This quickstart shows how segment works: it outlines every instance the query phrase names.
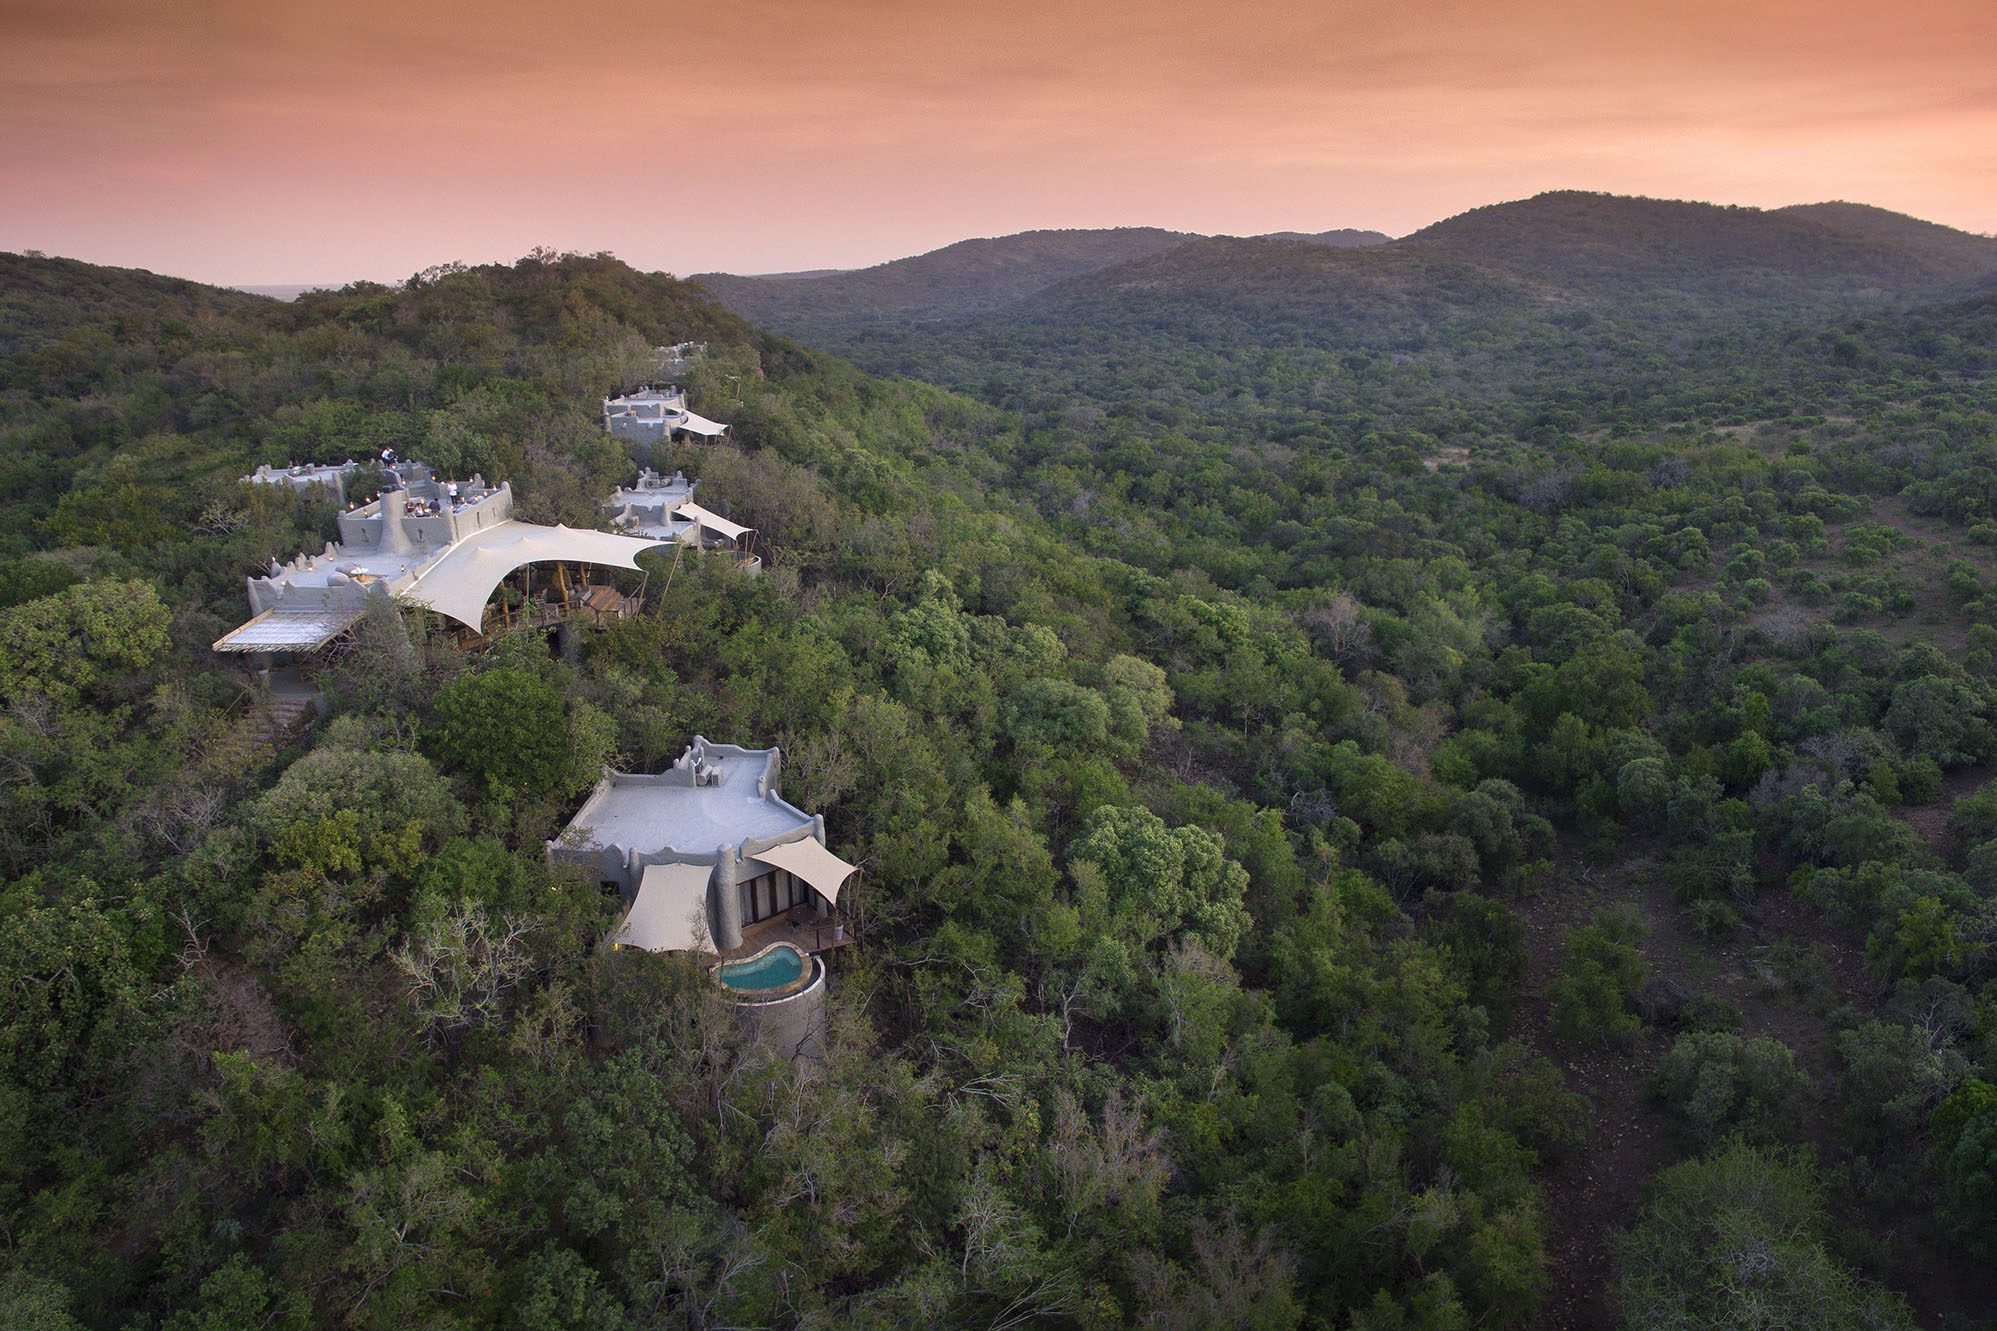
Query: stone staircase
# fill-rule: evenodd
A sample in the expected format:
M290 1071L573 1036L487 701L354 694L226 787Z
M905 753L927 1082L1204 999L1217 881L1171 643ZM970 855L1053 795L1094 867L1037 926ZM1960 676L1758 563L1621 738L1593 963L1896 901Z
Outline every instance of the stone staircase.
M257 701L244 719L244 729L255 743L279 748L294 734L308 724L315 712L314 698L310 695L292 694L270 694Z

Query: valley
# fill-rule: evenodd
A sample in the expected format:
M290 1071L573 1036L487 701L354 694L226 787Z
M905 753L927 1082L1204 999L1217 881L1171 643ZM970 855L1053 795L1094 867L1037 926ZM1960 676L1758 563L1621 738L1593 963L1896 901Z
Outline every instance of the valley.
M1758 210L1565 192L1481 208L1415 232L1204 237L1144 227L975 240L866 270L688 281L556 251L275 299L69 260L0 254L0 1126L0 1305L18 1325L115 1327L1140 1326L1336 1329L1990 1326L1997 1212L1997 241L1851 203ZM670 490L646 552L597 572L498 573L453 628L419 595L360 611L280 717L268 662L215 652L275 563L359 537L373 494L250 483L256 468L364 464L386 453L425 464L418 509L454 515L461 477L508 485L507 523L581 550L635 524L634 498ZM608 862L573 832L605 773L782 818ZM768 1000L812 994L809 1038L749 1020L710 969L793 950ZM708 915L637 910L667 879Z

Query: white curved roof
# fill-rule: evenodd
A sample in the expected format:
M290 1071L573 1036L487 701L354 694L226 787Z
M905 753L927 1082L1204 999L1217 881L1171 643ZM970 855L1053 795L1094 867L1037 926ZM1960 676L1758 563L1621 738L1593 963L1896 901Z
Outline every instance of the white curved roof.
M499 583L514 570L534 562L571 561L634 569L638 552L670 542L566 527L546 527L509 520L467 535L421 574L406 596L477 631L481 626L484 606Z

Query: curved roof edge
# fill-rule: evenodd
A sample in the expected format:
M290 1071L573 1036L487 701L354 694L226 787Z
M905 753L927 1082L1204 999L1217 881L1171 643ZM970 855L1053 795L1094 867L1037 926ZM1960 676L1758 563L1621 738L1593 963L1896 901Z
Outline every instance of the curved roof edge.
M546 527L509 520L466 536L423 572L405 596L476 631L482 627L483 609L500 581L519 568L532 563L570 561L636 570L636 555L646 549L669 545L671 541L555 526Z

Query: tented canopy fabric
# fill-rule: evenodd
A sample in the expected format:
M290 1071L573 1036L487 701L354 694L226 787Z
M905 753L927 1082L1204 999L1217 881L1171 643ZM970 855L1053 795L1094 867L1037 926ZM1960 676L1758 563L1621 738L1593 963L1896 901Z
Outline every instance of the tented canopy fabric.
M679 505L674 511L674 515L695 523L701 527L719 534L732 542L755 529L726 520L690 500Z
M634 903L611 940L615 944L654 951L713 950L712 940L702 937L708 913L708 888L713 870L710 866L676 863L649 865L644 870ZM704 926L698 934L695 927L696 919Z
M670 541L575 529L560 525L551 528L510 520L468 535L426 571L407 593L409 598L476 630L480 628L484 606L499 583L514 570L533 562L570 561L635 569L637 553Z
M673 428L711 438L720 437L729 427L725 424L719 423L689 411L684 411L680 420L674 423Z
M359 609L340 607L331 609L300 612L265 611L212 644L214 651L246 653L282 651L313 651L324 645L359 620L365 611Z
M753 858L770 866L786 870L810 883L815 890L829 901L836 903L838 893L846 879L856 871L856 866L845 862L827 849L813 837L807 836L799 840L784 843L754 852Z

